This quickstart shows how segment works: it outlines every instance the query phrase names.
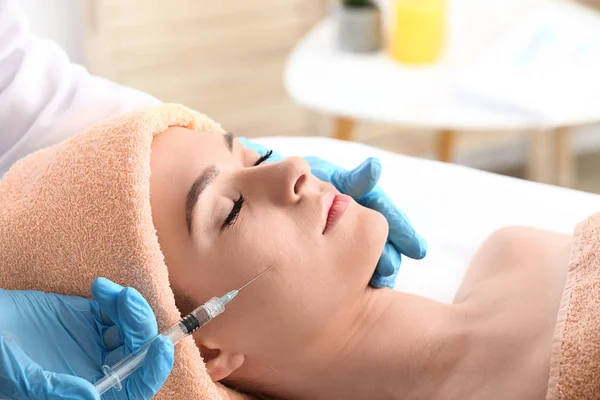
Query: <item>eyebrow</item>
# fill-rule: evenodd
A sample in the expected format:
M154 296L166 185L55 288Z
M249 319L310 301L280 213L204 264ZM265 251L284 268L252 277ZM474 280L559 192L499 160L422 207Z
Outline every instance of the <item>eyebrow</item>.
M201 194L215 179L219 175L219 171L214 164L203 170L203 173L195 180L190 189L187 196L186 207L186 222L188 230L188 234L191 235L192 231L193 214L195 206ZM233 148L234 134L228 132L223 135L225 145L232 154L233 152Z
M234 136L232 133L228 132L223 135L225 142L225 143L230 152L233 152L233 142Z
M189 235L191 235L192 231L193 212L199 197L202 193L215 179L219 175L219 171L215 165L211 165L203 171L203 173L195 180L190 189L187 196L186 207L186 221Z

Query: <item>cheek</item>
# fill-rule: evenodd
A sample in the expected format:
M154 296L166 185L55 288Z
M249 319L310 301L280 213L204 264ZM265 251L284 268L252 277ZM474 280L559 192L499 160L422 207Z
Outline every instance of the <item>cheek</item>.
M325 335L328 326L346 317L347 306L354 303L364 291L373 272L387 236L387 223L384 217L377 213L354 204L354 211L336 233L329 237L314 234L310 226L302 226L302 219L290 219L289 215L272 212L269 216L244 227L229 243L224 243L212 254L213 264L220 272L218 276L214 276L211 294L218 288L219 293L239 287L269 267L274 268L247 288L228 306L225 314L207 326L204 332L247 353L254 353L262 359L269 354L288 354L291 358L296 350L301 351L307 343L316 342Z
M273 267L268 273L242 291L228 307L227 312L210 324L216 335L226 335L232 345L241 345L246 352L267 346L272 351L288 351L294 347L311 340L327 321L327 315L335 306L340 297L327 295L332 291L337 291L336 284L340 277L336 277L332 266L334 258L327 249L324 242L289 219L289 216L273 212L269 218L254 224L252 229L244 229L243 235L237 236L235 242L225 247L213 257L219 260L222 281L236 282L236 286L221 289L226 291L242 285L268 268ZM245 332L243 338L230 332ZM222 286L221 282L214 286Z
M370 280L387 240L388 230L387 220L379 213L354 203L352 212L342 228L331 238L330 251L335 254L336 262L334 267L338 276L345 276L348 285L366 285Z

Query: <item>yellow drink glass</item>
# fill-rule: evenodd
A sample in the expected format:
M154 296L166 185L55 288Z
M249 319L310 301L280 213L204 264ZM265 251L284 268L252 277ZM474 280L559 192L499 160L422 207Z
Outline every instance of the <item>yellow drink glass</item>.
M392 17L392 29L389 42L389 52L392 58L404 63L413 64L426 64L435 62L440 54L444 44L446 29L446 0L395 0Z

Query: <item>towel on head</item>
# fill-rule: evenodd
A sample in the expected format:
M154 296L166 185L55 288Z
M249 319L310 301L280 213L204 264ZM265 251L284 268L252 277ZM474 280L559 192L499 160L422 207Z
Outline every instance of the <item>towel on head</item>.
M554 334L550 367L550 375L546 400L591 400L600 398L600 214L596 214L577 226L574 239L566 284L562 298Z
M150 157L152 137L172 126L179 126L203 132L223 134L222 127L205 116L179 105L163 105L133 112L105 121L62 143L34 153L17 162L0 180L0 288L20 290L35 290L90 297L90 285L96 277L103 276L123 285L136 287L145 297L155 312L160 330L178 321L180 317L168 279L168 273L152 221L150 201ZM177 346L173 372L156 399L214 399L237 398L237 394L211 382L192 337L188 337Z

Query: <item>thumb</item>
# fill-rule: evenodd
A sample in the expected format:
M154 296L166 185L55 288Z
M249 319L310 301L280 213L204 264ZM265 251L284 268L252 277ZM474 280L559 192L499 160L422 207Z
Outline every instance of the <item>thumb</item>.
M355 199L355 200L360 198L373 190L379 181L382 169L379 159L371 157L366 160L353 170L347 171L339 169L334 172L331 177L331 181L340 192L348 195Z
M3 337L0 337L0 383L3 399L35 399L53 400L66 399L89 400L100 400L99 394L91 383L81 378L65 374L54 373L43 370L40 365L31 360L15 343Z

